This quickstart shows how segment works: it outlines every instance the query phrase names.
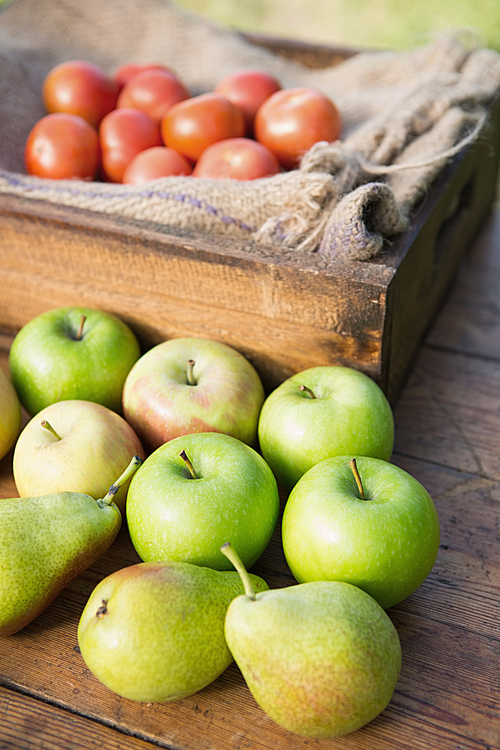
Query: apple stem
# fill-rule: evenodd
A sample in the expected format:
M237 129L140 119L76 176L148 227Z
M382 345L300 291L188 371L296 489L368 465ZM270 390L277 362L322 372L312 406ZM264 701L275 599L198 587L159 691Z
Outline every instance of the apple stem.
M60 436L53 427L48 421L48 420L43 419L40 423L42 427L48 430L57 440L61 440Z
M315 399L316 398L314 392L307 386L303 384L299 386L299 390L302 392L307 394L311 399Z
M197 382L195 378L194 377L194 372L195 360L191 359L187 359L187 381L189 385L193 386L197 384Z
M244 587L245 593L250 599L255 600L256 598L255 592L249 575L237 551L233 548L230 542L225 542L220 549L220 550L231 562L240 576Z
M132 459L128 466L119 478L112 484L105 497L97 501L100 506L111 505L115 496L119 490L135 472L143 462L143 459L136 455Z
M357 466L355 457L348 461L352 471L362 500L366 500L363 487Z
M198 477L195 471L192 463L186 453L185 450L182 450L179 455L182 458L186 465L192 478L194 479L198 479Z
M81 315L79 327L76 336L76 340L81 340L83 335L83 328L86 320L86 316L85 315Z

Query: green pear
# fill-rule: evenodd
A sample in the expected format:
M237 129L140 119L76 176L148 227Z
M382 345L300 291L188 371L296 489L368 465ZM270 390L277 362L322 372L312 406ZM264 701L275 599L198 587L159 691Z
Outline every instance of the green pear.
M143 461L136 455L125 471L112 486L105 497L97 500L87 495L74 492L61 492L35 497L16 498L0 500L0 635L10 635L22 629L47 607L68 583L96 561L113 542L121 526L122 519L120 511L113 501L114 495Z
M164 561L140 563L115 572L99 583L91 595L82 614L78 629L78 642L84 661L94 676L108 688L123 697L147 703L172 701L195 693L214 681L233 661L224 638L224 621L227 608L233 598L243 593L244 589L239 576L233 571L220 571L183 562ZM267 589L267 584L258 576L251 576L252 584L260 591Z
M225 545L221 550L230 558L244 580L246 594L235 598L228 608L225 623L225 637L230 650L253 696L262 709L280 726L296 734L312 738L332 738L347 734L364 726L385 709L392 697L401 667L401 648L397 631L383 608L367 593L351 584L331 581L317 581L255 594L241 561L232 549Z

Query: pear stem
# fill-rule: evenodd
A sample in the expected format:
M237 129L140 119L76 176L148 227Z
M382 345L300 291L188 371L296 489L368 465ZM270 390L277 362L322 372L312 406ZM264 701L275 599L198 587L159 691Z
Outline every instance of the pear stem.
M195 471L192 463L186 453L185 450L182 450L179 455L182 458L186 465L193 479L198 479L198 477Z
M98 501L99 505L111 505L115 496L119 490L135 472L144 461L137 455L132 458L132 459L128 466L119 478L112 484L105 497Z
M79 327L76 336L76 340L78 341L82 339L83 333L83 328L86 320L86 316L85 315L81 315Z
M189 385L193 386L197 384L196 380L194 377L194 372L195 360L191 359L187 359L187 381Z
M307 394L311 399L315 399L316 398L314 392L307 386L303 384L299 386L299 390L302 392Z
M366 500L364 490L356 463L356 459L352 458L349 462L352 471L362 500Z
M60 436L53 427L48 421L48 420L43 419L40 423L42 427L48 430L57 440L61 440Z
M256 598L255 592L249 575L240 557L236 551L232 546L230 542L227 542L219 549L231 562L240 576L244 587L245 593L250 599L255 600Z

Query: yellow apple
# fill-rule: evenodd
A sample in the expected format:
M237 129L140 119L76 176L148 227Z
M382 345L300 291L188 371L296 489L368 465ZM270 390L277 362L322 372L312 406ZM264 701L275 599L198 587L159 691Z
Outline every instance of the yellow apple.
M135 454L144 459L144 450L132 427L117 413L100 404L82 400L68 400L51 404L33 417L20 434L14 451L13 466L14 479L20 496L37 496L66 491L87 494L96 499L104 496L114 481L125 469ZM123 514L129 482L125 482L113 500Z

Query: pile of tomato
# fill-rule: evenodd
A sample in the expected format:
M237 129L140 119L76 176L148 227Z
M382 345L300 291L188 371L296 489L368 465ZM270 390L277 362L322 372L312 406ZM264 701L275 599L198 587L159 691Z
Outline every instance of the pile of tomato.
M123 65L111 76L95 64L80 59L59 64L48 73L44 81L42 95L47 114L36 123L28 137L25 149L25 162L28 173L45 178L99 180L116 183L137 184L161 177L179 175L246 180L264 177L296 168L303 154L317 141L337 141L341 130L341 117L337 106L320 91L310 88L283 88L275 77L261 70L245 69L226 77L211 92L193 96L175 73L163 65Z

